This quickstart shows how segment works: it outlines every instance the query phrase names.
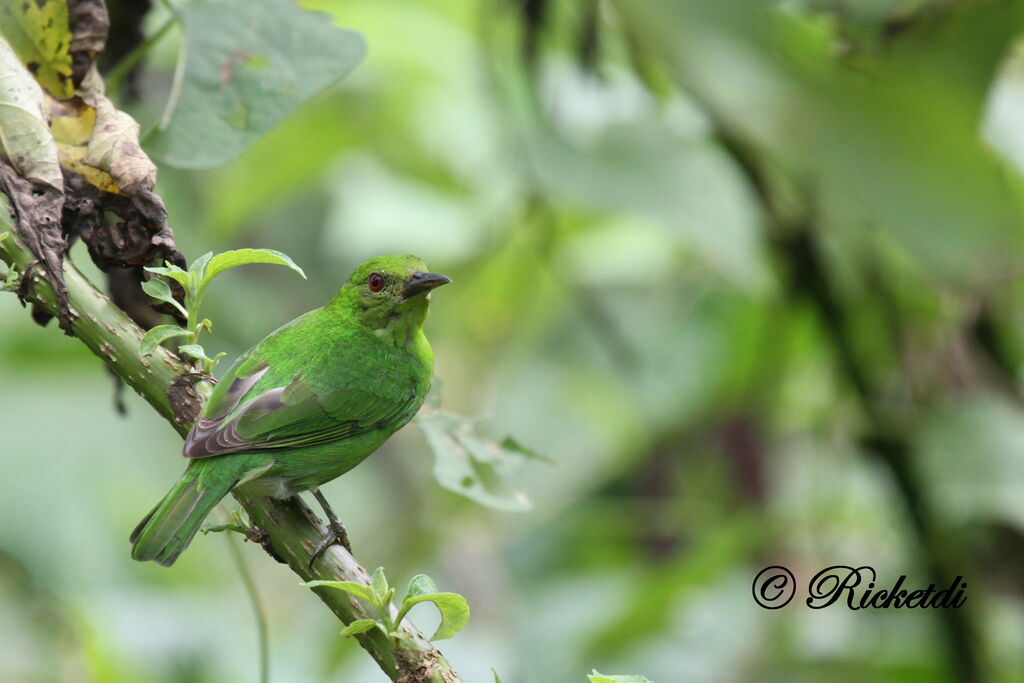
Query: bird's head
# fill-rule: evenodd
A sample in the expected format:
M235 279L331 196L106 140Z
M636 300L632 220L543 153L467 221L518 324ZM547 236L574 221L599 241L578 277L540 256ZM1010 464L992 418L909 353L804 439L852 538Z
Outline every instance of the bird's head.
M370 259L357 267L349 280L342 286L339 297L355 309L357 320L371 329L377 330L421 324L425 318L428 306L429 294L434 288L452 282L447 276L429 272L424 261L412 255L388 255Z

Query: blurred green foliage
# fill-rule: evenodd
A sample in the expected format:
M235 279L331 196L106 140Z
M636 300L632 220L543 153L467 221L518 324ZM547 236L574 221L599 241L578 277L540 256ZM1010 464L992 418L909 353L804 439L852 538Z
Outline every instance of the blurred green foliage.
M204 299L204 313L217 324L205 347L232 357L282 323L328 299L352 267L373 254L412 251L457 283L435 299L429 326L446 410L490 417L486 429L553 458L556 464L525 467L514 484L535 503L525 514L490 510L435 485L426 437L409 427L360 468L325 488L363 561L401 577L424 571L468 598L474 619L443 651L466 680L541 683L583 681L588 670L636 672L654 681L793 680L1024 680L1024 503L1021 280L1024 77L1018 37L1024 24L1019 5L991 0L590 1L577 3L447 0L309 0L303 4L362 34L369 53L345 81L310 100L230 163L201 172L161 165L159 187L185 255L249 246L282 250L304 268L308 283L281 269L257 267L227 273ZM129 561L127 533L182 467L177 436L140 401L130 401L127 419L114 414L106 373L79 343L33 325L11 295L0 297L0 412L5 440L0 537L0 679L24 681L242 681L256 678L255 636L244 595L221 538L201 536L172 571ZM384 677L292 575L248 543L244 549L268 607L275 680L383 682ZM914 586L962 574L969 601L960 612L809 610L798 599L781 611L764 611L751 600L750 583L762 566L787 565L802 583L829 564L871 565L888 581L906 573ZM149 127L162 117L183 37L177 27L155 45L120 104ZM185 128L177 149L210 151L201 131ZM145 19L151 34L168 18L160 6ZM425 610L412 618L428 633L438 625Z

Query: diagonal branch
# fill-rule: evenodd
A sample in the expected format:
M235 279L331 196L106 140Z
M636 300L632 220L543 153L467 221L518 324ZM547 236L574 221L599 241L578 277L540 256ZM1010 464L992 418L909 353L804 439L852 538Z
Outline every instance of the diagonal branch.
M64 274L71 317L70 332L106 363L111 370L141 396L184 437L191 425L177 418L167 393L178 378L192 371L173 354L162 347L146 358L140 354L139 344L144 332L105 295L95 287L65 258ZM270 554L289 566L302 581L316 580L353 581L369 585L369 575L348 552L336 545L327 549L310 570L309 564L312 553L326 530L309 508L297 497L284 501L267 498L250 498L234 493L236 499L244 507L264 546ZM459 683L462 679L421 633L406 622L397 638L389 638L376 629L354 636L392 680L401 683ZM0 194L0 233L9 232L0 242L0 260L19 273L30 272L24 290L29 300L54 315L58 313L57 298L46 272L32 266L36 258L14 233L10 214ZM376 618L371 609L342 592L317 587L314 591L344 625L363 618Z

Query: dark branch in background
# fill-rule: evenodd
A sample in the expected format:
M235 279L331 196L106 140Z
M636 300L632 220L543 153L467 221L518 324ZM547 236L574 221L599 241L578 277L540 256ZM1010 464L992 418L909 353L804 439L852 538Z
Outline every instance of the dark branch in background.
M150 0L106 0L110 21L110 29L106 47L98 59L100 68L105 75L144 42L143 22L150 9ZM137 70L138 62L134 62L122 77L121 94L134 99L138 96Z
M92 286L71 263L65 261L63 271L70 309L75 313L68 332L78 338L118 376L141 396L184 437L189 428L189 421L178 417L169 397L170 389L192 371L166 349L160 348L148 358L140 355L139 344L144 332L106 296ZM262 543L271 555L289 566L302 581L316 580L353 581L369 585L369 575L348 552L338 546L332 546L309 568L312 552L327 530L299 497L282 501L267 498L249 499L235 492L235 497L245 509ZM458 683L462 679L421 633L406 622L397 638L391 639L375 629L356 636L361 646L373 657L388 676L401 683ZM318 587L315 592L343 623L376 616L367 605L349 598L345 592ZM47 275L35 268L25 280L25 296L53 316L58 312L57 297ZM36 258L15 234L8 234L0 243L0 260L24 274ZM0 233L11 230L12 223L3 208L0 212Z
M930 581L941 587L963 571L963 560L960 553L948 548L954 541L947 535L941 536L934 522L935 518L912 463L912 445L908 439L905 426L896 423L879 409L880 398L873 390L867 369L856 353L848 313L834 290L816 241L812 216L795 213L796 218L784 215L772 193L772 184L765 174L755 152L718 117L711 115L718 139L744 173L761 204L772 231L770 241L784 269L790 295L811 305L821 322L822 330L832 349L842 375L851 387L868 425L861 445L887 466L904 502L924 558ZM977 632L970 609L941 610L940 615L950 647L950 659L957 680L971 682L984 680L981 655L977 641Z

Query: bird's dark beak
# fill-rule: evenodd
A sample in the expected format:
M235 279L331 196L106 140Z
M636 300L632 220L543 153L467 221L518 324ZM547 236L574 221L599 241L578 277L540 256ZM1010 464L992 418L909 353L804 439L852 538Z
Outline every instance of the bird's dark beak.
M440 274L426 272L415 272L406 282L404 287L399 293L404 300L422 292L428 291L445 284L452 282L451 278Z

